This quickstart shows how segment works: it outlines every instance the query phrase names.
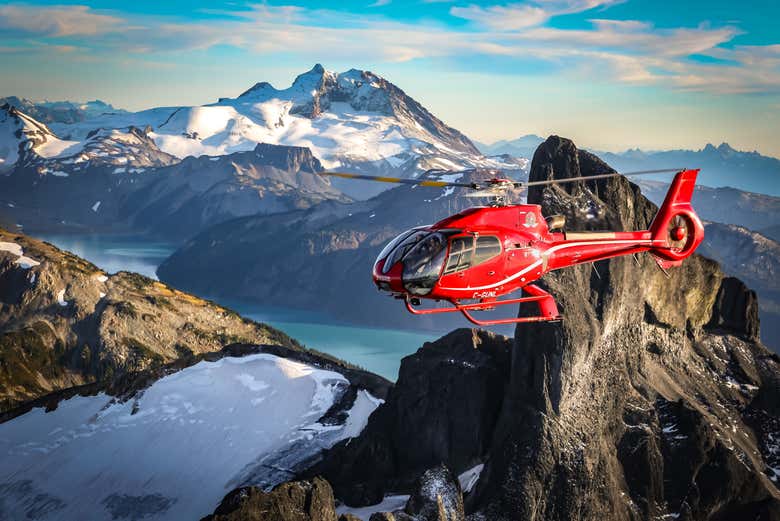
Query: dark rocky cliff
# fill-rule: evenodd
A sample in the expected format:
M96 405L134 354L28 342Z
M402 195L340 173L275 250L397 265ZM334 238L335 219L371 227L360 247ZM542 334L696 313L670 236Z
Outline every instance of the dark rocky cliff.
M410 492L409 478L416 466L398 463L417 458L443 461L457 474L480 461L486 463L475 488L465 498L470 520L779 519L780 513L780 360L760 343L756 295L737 279L726 277L715 262L695 254L667 276L648 258L621 258L562 270L544 277L544 286L554 294L565 317L563 322L518 325L507 361L498 365L490 384L504 389L498 398L484 399L490 394L467 375L469 334L449 338L453 363L441 364L440 347L429 345L403 360L401 374L427 374L430 381L401 377L384 405L375 412L361 437L336 447L316 471L333 482L336 497L357 504L371 504L384 492ZM531 191L528 201L541 204L545 214L563 213L571 217L567 230L647 228L656 210L625 177ZM530 180L591 175L611 170L607 165L569 141L553 136L540 146L534 158ZM476 415L471 406L445 413L447 400L457 396L458 384L484 407ZM454 451L441 449L454 434L462 437L469 432L473 442ZM440 435L436 442L424 441L431 431Z
M666 277L647 256L636 265L631 258L620 258L597 264L598 276L589 265L572 268L546 276L545 285L556 297L566 319L558 324L536 324L517 327L507 393L485 473L470 501L470 507L492 519L526 518L531 519L647 519L668 516L683 519L726 519L780 515L777 466L778 415L780 411L779 360L759 343L756 296L735 279L725 278L716 263L696 254ZM572 206L572 201L593 206L602 216L599 223L606 228L646 229L656 209L626 179L617 179L532 191L528 201L542 204L544 214L561 213ZM570 141L552 136L537 150L530 180L591 175L610 168L589 153L578 151Z

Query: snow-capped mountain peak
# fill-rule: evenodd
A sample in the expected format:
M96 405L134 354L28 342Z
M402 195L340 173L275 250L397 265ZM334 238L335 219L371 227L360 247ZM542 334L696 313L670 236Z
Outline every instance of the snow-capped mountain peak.
M16 167L27 167L41 175L49 174L65 178L71 174L89 167L105 166L114 169L115 173L140 172L146 168L164 166L177 162L176 158L159 150L153 140L149 136L150 128L143 130L133 126L122 128L94 128L82 140L62 139L45 124L9 104L0 106L0 171L9 171Z
M0 106L0 171L11 169L20 160L25 161L32 157L37 156L46 158L61 156L78 144L77 142L59 139L48 126L38 121L7 103Z
M215 103L198 106L160 107L134 113L106 112L76 123L53 123L50 130L70 143L69 154L74 154L99 132L120 131L126 133L129 128L146 129L144 133L159 151L180 160L190 156L218 156L254 150L258 143L305 147L310 149L326 168L346 168L367 174L414 177L429 169L504 168L508 165L517 170L518 164L485 157L464 134L447 125L397 86L373 72L355 69L335 73L318 64L297 76L289 87L279 89L266 82L259 82L235 98L221 98ZM350 194L361 198L371 192L361 188ZM353 183L338 186L348 192ZM372 188L387 188L381 185Z
M431 167L459 168L484 165L485 159L464 135L444 123L390 82L372 72L352 69L338 74L317 64L310 70L297 76L288 88L278 89L266 82L259 82L235 98L221 98L215 103L201 106L152 109L132 114L106 114L83 123L58 127L63 135L84 136L95 127L112 128L149 125L152 129L150 136L161 150L180 158L204 155L214 156L255 149L256 143L265 143L309 147L327 168L345 166L373 173L393 173L411 177Z

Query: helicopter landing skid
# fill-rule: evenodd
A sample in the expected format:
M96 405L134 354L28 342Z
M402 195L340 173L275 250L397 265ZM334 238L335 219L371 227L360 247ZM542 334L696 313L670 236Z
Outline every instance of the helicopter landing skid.
M562 320L553 297L548 293L534 285L527 285L522 290L531 296L504 300L486 300L469 304L463 304L456 300L449 300L453 307L446 308L418 309L414 308L408 295L404 299L408 312L417 315L423 315L456 312L461 312L467 320L479 326L487 326L520 323L555 321ZM540 314L536 316L488 320L481 320L474 317L469 311L484 311L494 309L498 306L526 303L535 302L539 305Z

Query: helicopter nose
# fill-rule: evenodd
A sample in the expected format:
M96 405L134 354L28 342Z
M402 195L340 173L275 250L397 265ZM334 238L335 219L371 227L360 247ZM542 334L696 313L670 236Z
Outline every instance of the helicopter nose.
M384 291L395 293L399 293L403 292L402 274L403 268L402 263L398 262L385 273L383 271L385 259L384 259L377 262L374 266L372 277L378 289Z

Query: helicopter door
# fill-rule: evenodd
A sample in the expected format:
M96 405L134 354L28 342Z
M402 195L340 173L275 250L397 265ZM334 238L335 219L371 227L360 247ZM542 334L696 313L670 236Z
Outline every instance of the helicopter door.
M501 243L498 237L490 235L475 236L471 266L468 272L468 286L475 288L474 298L491 298L496 296L493 288L484 288L504 279L505 273L505 260L502 251Z
M468 268L472 266L472 261L475 245L475 239L473 235L466 235L468 236L455 237L451 239L449 253L443 274L444 277L450 275L454 277L456 286L463 289L468 286L469 272Z

